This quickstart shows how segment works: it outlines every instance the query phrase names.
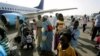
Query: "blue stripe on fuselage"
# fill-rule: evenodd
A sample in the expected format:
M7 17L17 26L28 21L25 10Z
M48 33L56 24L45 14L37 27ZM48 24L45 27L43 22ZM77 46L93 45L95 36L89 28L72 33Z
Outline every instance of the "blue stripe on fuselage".
M13 11L1 10L0 11L0 15L4 13L12 13Z

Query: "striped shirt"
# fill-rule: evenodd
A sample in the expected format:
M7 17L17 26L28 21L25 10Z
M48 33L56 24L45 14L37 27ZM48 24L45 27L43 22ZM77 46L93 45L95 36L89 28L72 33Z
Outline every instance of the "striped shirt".
M0 45L2 45L4 49L8 56L10 53L10 51L8 45L8 39L6 38L4 39L1 41L0 40Z

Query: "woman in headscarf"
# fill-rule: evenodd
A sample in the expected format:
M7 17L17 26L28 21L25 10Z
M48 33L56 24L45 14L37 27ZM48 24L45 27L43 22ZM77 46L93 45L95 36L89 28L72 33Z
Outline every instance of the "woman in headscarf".
M42 35L43 33L42 42L41 48L42 52L46 53L44 52L46 51L48 53L52 52L52 46L53 34L53 30L52 32L53 29L51 24L48 19L48 16L44 16L43 19L43 27L44 29Z
M56 29L55 37L54 46L54 50L56 50L59 42L60 32L63 30L64 26L64 18L62 14L58 14L57 20L58 18Z

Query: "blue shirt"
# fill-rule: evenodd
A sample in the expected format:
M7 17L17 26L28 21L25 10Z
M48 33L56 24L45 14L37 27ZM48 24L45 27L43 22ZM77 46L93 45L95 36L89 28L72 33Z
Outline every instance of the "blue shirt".
M73 38L71 39L71 43L72 47L75 47L73 48L77 47L78 41L78 37L79 39L80 33L79 28L75 29L74 30L72 26L70 29L73 35L74 33L74 36L70 38Z
M2 45L0 45L0 56L7 56L7 54Z
M96 19L95 24L96 27L100 27L100 14L99 14L94 18Z

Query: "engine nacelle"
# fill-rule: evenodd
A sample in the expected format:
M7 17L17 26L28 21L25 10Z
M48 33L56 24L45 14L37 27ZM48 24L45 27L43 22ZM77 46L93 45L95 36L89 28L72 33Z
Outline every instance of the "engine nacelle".
M1 19L3 23L4 23L6 27L12 27L16 25L16 20L18 16L19 18L19 20L23 20L24 21L25 20L25 16L21 14L15 13L4 13L1 15Z

